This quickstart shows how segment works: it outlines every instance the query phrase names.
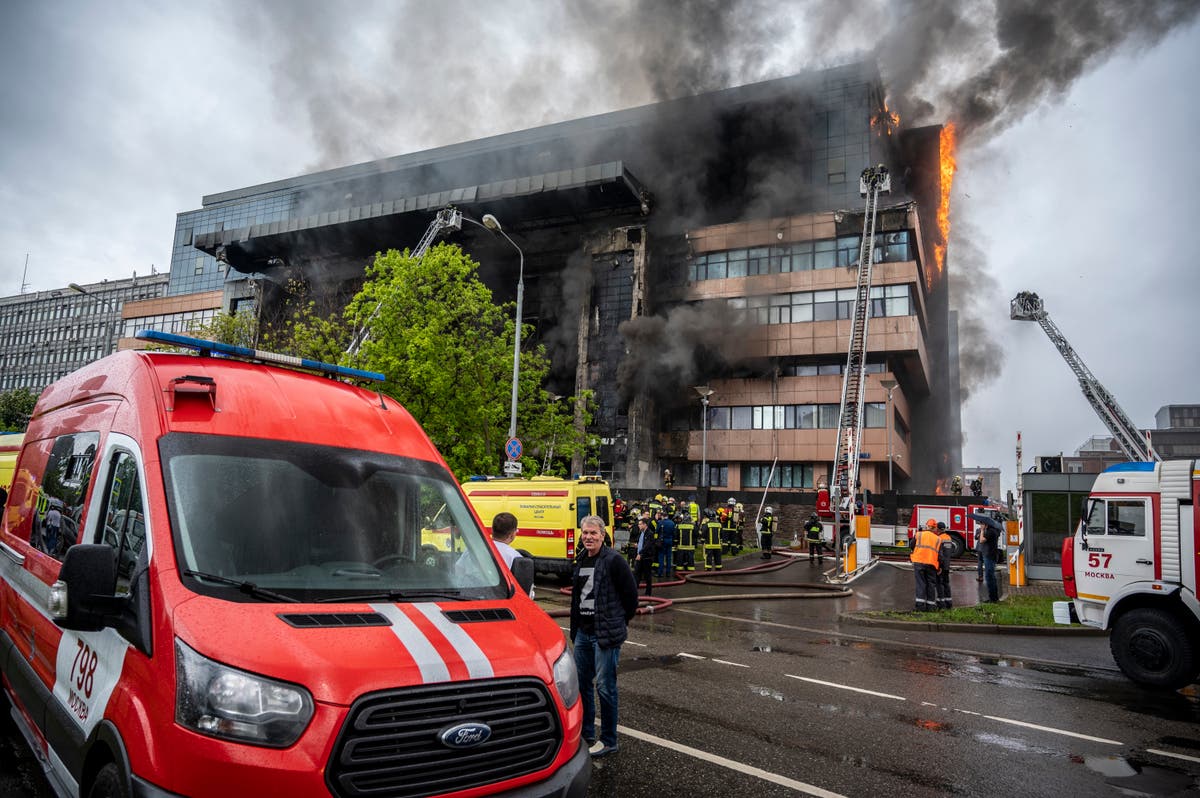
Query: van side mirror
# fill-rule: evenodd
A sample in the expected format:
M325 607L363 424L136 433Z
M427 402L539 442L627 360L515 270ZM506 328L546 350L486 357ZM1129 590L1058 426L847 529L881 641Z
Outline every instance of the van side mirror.
M522 590L528 595L534 583L535 569L535 564L533 558L524 556L514 558L511 568L514 578Z
M115 595L117 573L114 549L108 544L76 544L67 549L57 582L52 586L49 601L49 610L56 624L62 628L77 631L98 631L114 624L119 618L127 599Z

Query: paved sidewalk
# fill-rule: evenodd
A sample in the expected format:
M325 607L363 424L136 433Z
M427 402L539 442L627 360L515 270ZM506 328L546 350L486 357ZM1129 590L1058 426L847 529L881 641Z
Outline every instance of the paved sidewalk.
M1006 580L1002 580L1001 585L1002 593L1007 593L1011 595L1028 595L1057 597L1066 600L1065 593L1061 581L1042 580L1028 581L1025 586L1015 587L1007 584Z

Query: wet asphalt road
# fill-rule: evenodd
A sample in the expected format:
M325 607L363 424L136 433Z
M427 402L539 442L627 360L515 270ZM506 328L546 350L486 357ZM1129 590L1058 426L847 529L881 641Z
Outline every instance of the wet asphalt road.
M596 760L589 796L632 798L675 796L771 797L787 795L908 796L1007 796L1200 795L1200 685L1166 695L1140 689L1115 670L1105 637L949 633L865 626L839 619L844 613L872 609L909 609L913 600L911 572L883 563L855 583L850 597L782 600L729 599L678 605L634 621L620 664L620 753ZM0 722L0 796L50 796L50 790L7 717ZM819 581L821 568L804 560L777 572L749 577L772 592L804 592L781 583ZM687 585L654 590L659 597L745 595L765 588ZM974 604L980 599L974 569L967 564L952 577L956 604ZM539 586L539 602L546 610L565 606L566 599L548 582ZM759 562L744 558L726 564L727 569Z

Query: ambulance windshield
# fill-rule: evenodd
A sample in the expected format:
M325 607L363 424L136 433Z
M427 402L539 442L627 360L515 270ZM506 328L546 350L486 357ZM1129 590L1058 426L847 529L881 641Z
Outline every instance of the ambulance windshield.
M174 433L159 440L178 567L194 590L236 601L260 600L272 593L300 601L364 600L371 595L427 602L433 594L449 599L491 599L506 597L509 587L450 474L432 463L375 452L282 441ZM261 591L240 591L238 584L253 584Z

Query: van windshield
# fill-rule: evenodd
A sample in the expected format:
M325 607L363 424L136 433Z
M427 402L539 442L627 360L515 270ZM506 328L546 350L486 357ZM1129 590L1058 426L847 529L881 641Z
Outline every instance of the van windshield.
M189 587L203 593L239 601L255 601L274 593L299 601L373 600L488 599L506 597L509 588L452 476L437 464L375 452L272 440L174 433L164 436L159 444L177 564Z

